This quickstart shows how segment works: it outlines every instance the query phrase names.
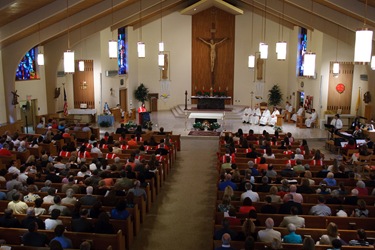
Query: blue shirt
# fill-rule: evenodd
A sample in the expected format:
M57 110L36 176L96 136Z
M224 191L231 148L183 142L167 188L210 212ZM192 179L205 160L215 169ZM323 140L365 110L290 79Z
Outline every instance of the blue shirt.
M233 190L237 190L237 185L231 181L223 181L225 182L221 182L219 185L219 189L220 191L224 191L227 186L231 186Z
M127 210L119 211L115 209L112 209L111 212L111 218L114 219L120 219L124 220L128 218L129 216L129 212Z
M336 180L332 178L325 178L322 180L326 181L328 187L329 186L336 186Z
M55 240L59 242L60 242L60 243L62 247L62 248L66 249L64 248L71 248L73 247L72 244L71 240L67 238L64 236L57 236L50 241Z
M302 239L301 235L297 235L295 232L291 232L290 234L284 236L283 241L285 243L289 243L300 244L302 243Z

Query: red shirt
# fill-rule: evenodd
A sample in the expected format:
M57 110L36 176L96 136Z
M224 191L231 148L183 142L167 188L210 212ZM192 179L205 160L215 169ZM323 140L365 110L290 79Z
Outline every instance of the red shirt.
M142 106L138 108L138 113L142 113L147 111L145 107Z
M67 151L60 151L59 156L62 157L69 158L71 155L71 153Z
M113 158L117 157L117 155L113 153L107 153L105 159L115 159Z
M85 151L82 153L83 152L78 152L78 157L81 158L91 158L91 154L89 152Z
M12 156L11 151L7 150L9 149L2 148L1 150L0 148L0 155L3 156Z

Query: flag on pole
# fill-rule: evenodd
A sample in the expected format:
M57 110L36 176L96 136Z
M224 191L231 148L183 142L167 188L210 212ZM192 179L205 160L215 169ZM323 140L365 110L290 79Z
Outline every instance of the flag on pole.
M356 103L356 115L358 116L359 115L359 111L361 102L360 89L359 87L358 95Z
M66 94L65 87L64 88L64 106L63 110L64 116L67 116L68 114L68 107Z

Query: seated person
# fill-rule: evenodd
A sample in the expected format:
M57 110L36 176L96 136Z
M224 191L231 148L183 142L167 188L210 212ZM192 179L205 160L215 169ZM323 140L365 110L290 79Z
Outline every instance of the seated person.
M311 117L306 119L305 122L306 127L310 128L312 124L316 121L317 117L317 112L316 114L315 109L312 109Z
M287 226L287 227L289 234L284 236L283 238L283 242L285 243L300 244L302 243L302 239L301 235L299 235L295 233L296 229L296 226L294 224L290 223Z
M369 246L369 243L366 238L366 233L364 229L358 229L357 232L357 238L349 241L349 245L354 246Z

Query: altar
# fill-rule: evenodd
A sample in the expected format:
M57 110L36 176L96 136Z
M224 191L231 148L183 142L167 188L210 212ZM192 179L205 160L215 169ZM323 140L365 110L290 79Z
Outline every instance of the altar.
M231 97L226 97L228 96L223 97L213 96L215 97L207 96L191 96L191 99L194 100L198 100L197 107L199 109L219 109L224 110L225 108L225 101L227 100L231 100Z
M70 109L69 111L68 109L68 114L73 116L74 119L76 119L80 120L81 123L88 123L95 122L96 116L95 118L96 113L96 109Z

